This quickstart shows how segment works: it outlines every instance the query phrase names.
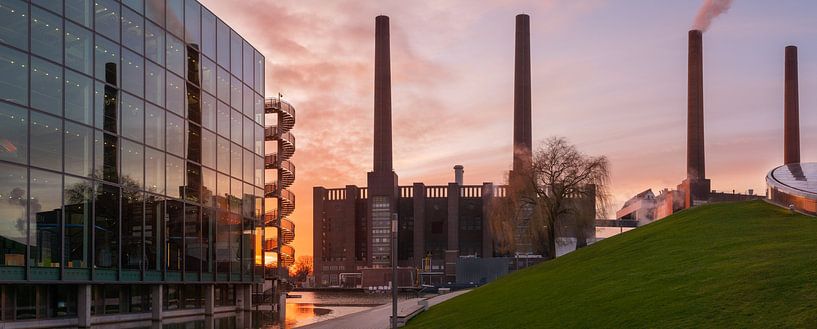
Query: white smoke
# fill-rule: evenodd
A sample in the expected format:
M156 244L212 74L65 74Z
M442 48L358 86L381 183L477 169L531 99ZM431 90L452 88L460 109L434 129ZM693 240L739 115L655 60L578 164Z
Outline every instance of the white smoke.
M734 0L705 0L698 11L693 24L693 29L704 31L708 29L714 19L720 15L728 11L733 1Z

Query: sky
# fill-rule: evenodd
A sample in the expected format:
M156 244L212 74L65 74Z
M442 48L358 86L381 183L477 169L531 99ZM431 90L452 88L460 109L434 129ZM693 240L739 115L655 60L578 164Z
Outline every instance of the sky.
M312 187L366 186L366 172L372 170L374 23L375 15L390 15L394 164L401 186L417 182L441 185L453 180L453 166L460 163L465 169L465 184L503 183L512 161L514 15L522 13L531 15L532 97L534 147L549 136L564 136L586 154L607 156L611 163L612 206L606 217L612 217L626 200L644 189L674 188L685 176L687 33L702 1L606 0L426 0L422 1L292 0L199 0L266 56L266 95L281 94L296 107L296 151L293 161L296 167L295 195L296 255L312 255ZM804 162L817 160L817 91L817 0L735 0L728 12L718 17L704 34L704 90L707 175L714 190L765 192L765 175L782 161L784 46L797 45L799 49L801 155Z

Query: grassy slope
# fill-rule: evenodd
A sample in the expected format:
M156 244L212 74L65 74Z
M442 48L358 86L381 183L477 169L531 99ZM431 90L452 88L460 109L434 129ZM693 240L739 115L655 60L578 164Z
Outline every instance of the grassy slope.
M471 292L434 307L409 322L411 328L459 328L624 327L810 327L817 326L817 219L799 215L790 215L784 210L759 201L708 205L685 211L641 228L599 242L592 246L531 268L513 273Z

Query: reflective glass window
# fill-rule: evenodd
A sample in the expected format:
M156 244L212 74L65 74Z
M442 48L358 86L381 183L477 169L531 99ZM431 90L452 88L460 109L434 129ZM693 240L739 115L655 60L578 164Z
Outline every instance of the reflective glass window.
M179 37L184 37L184 5L183 0L166 0L166 7L167 5L166 14L167 14L166 21L166 27L168 31L174 34Z
M90 31L70 22L66 22L65 29L65 62L66 66L73 69L88 75L92 75L93 63L93 33Z
M201 17L200 6L197 0L185 0L185 39L188 43L196 45L198 50L201 43L201 36L200 32L201 26Z
M145 56L149 59L163 66L166 52L165 43L165 34L163 30L154 24L146 21L145 28Z
M5 103L0 103L0 159L25 164L27 163L28 155L28 109ZM0 193L8 192L0 189Z
M123 189L122 196L122 268L137 270L141 269L143 261L142 252L143 245L142 241L143 231L144 199L144 193L137 190L129 189Z
M202 156L201 163L205 166L212 168L216 168L216 155L217 151L216 144L216 135L208 130L202 130L201 140L201 144Z
M145 186L147 191L152 193L161 194L165 194L165 153L150 148L146 148L145 153Z
M145 99L161 106L165 106L165 70L158 66L150 62L146 62L145 79Z
M92 225L92 218L93 182L89 180L82 179L66 176L64 184L65 222L65 266L68 268L86 268L88 265L90 250L92 246L90 242Z
M242 91L243 89L243 103L241 108L245 116L250 118L254 118L255 94L251 87L243 83Z
M262 96L258 94L255 94L254 99L254 116L255 120L259 125L263 125L264 123L264 100Z
M169 72L166 77L167 81L167 89L166 108L176 114L184 116L185 94L185 87L183 79Z
M62 116L62 94L63 86L62 75L63 71L62 67L32 56L31 61L31 105L33 108L57 115Z
M230 211L237 214L241 212L243 203L242 196L242 190L243 184L241 180L234 178L230 178L230 193L231 197L229 203Z
M94 202L95 211L94 220L94 265L98 268L118 268L119 220L120 196L118 187L105 184L98 184Z
M200 86L201 81L200 78L200 71L199 58L200 58L198 50L195 47L195 45L189 45L186 47L187 59L187 80L196 86Z
M122 75L123 73L122 86L123 90L124 90L141 97L143 94L145 86L145 80L144 59L140 56L128 50L123 49L122 54Z
M197 125L192 123L188 123L187 149L186 153L188 161L189 160L201 163L202 153L202 131L201 127Z
M185 127L186 123L184 119L178 116L168 113L166 118L167 122L166 136L167 140L166 145L166 151L179 156L185 156L184 151L184 141Z
M264 145L265 147L264 140L264 129L263 127L258 125L254 125L255 135L254 134L255 140L255 146L254 151L259 155L264 155Z
M231 171L230 169L231 176L241 179L242 177L242 151L241 147L237 144L232 143L230 151L231 165Z
M215 15L205 8L202 8L202 21L201 25L202 31L202 42L201 40L203 54L204 54L211 59L216 59L216 19Z
M201 222L200 215L201 209L200 207L188 204L185 208L184 233L184 243L188 250L185 253L185 271L190 272L199 272L201 269L203 252L201 246Z
M30 165L62 172L62 119L52 116L38 113L32 111L31 115L30 136Z
M257 186L263 186L264 184L264 158L258 155L255 159L255 163L254 167L255 171L253 183Z
M31 2L39 6L50 10L57 13L62 14L63 10L63 0L32 0Z
M217 104L215 98L206 92L201 94L201 107L202 125L206 128L211 130L216 131L216 118L217 112L216 108Z
M242 80L249 85L252 86L254 81L254 76L253 72L254 64L254 50L250 44L245 40L243 43L243 76Z
M138 53L143 53L144 49L144 18L137 13L127 8L123 7L122 14L122 44Z
M184 181L185 175L185 162L183 159L175 157L176 156L167 155L166 162L166 173L167 195L174 198L182 198L181 190L185 185Z
M216 203L218 208L225 209L229 209L229 206L227 202L230 192L229 175L221 173L217 173L217 194Z
M162 109L151 104L146 105L145 124L146 127L145 132L145 143L150 146L160 149L164 149L165 143L164 144L165 128L165 111Z
M213 223L216 217L216 210L214 209L202 208L201 233L201 243L200 243L202 251L202 271L206 273L212 272L212 267L211 260L212 258L210 245L212 240L211 235Z
M121 122L122 126L121 135L128 138L141 142L142 142L145 130L143 124L145 119L144 114L144 102L140 99L123 92L121 99Z
M96 131L94 143L95 141L95 176L109 182L118 183L119 181L119 162L118 153L119 142L116 136L98 131Z
M219 100L229 103L231 90L230 89L230 77L229 72L222 68L220 66L217 71L217 82L218 96Z
M202 88L211 94L216 95L216 88L217 82L216 75L217 73L216 64L212 61L206 58L202 58L201 63L201 84Z
M264 56L257 51L255 51L255 65L254 72L255 76L254 81L254 87L256 91L263 94L264 92L264 77L265 71L264 73L265 61Z
M239 111L233 110L231 113L230 126L231 124L231 140L236 143L242 143L242 123L243 117Z
M118 89L110 85L104 84L97 82L95 85L95 126L110 132L116 133L119 127L118 118L119 93Z
M66 18L70 19L86 27L91 28L92 26L93 11L92 10L92 0L65 0L65 14Z
M93 145L94 134L93 129L82 125L76 124L66 121L65 124L65 139L64 143L65 153L65 172L80 176L90 176L93 172Z
M144 185L144 165L144 146L140 144L123 139L121 143L122 178L121 181L122 185L129 188L138 189L143 189Z
M120 53L118 45L110 41L103 38L96 38L95 42L96 46L95 65L95 77L100 80L113 85L118 85L119 69L119 65L120 60L119 53Z
M239 34L234 31L231 31L231 61L230 70L232 74L240 78L242 77L242 69L243 71L242 62L243 58L242 54L243 40Z
M122 0L122 3L132 9L141 14L144 13L144 9L145 1L143 0Z
M36 7L32 7L31 12L32 17L31 30L31 49L32 53L51 60L58 63L62 63L62 40L63 36L62 19L58 16Z
M61 263L61 251L62 247L61 234L62 204L62 175L44 171L32 169L30 175L29 225L31 246L30 253L30 261L32 266L41 267L59 267Z
M252 152L245 149L243 152L243 178L245 182L253 182L254 170L254 163L255 157Z
M243 193L241 197L243 203L242 208L242 215L246 217L254 217L255 209L255 197L253 196L254 188L251 184L247 183L243 183ZM252 225L250 224L245 231L245 234L249 234L247 232L251 232ZM250 244L245 242L245 248ZM246 258L251 260L251 257ZM249 241L248 239L244 241Z
M14 102L25 105L29 104L28 103L28 56L24 53L12 49L4 46L0 46L0 99Z
M17 0L2 0L0 3L0 42L22 49L28 49L28 34L29 24L28 5L25 1Z
M26 210L28 202L28 175L25 167L12 165L0 162L0 194L4 201L0 203L0 248L0 253L4 257L0 257L0 264L7 266L24 266L26 255Z
M204 206L212 207L216 206L215 202L213 198L216 194L216 172L210 169L206 168L202 168L202 201L201 201Z
M226 173L230 173L230 144L228 140L222 137L218 137L217 142L217 149L216 153L217 157L217 167L218 171Z
M230 103L233 108L242 111L242 84L240 80L234 76L231 77L230 90L231 90Z
M181 271L183 264L183 250L184 206L181 201L170 200L166 201L167 223L166 228L165 251L166 259L165 263L168 271Z
M165 18L165 10L164 1L156 1L150 0L145 2L145 16L152 21L160 26L164 26Z
M95 31L115 41L119 41L120 28L120 24L119 11L120 13L119 3L113 0L95 0Z
M214 250L216 265L216 271L219 273L229 273L230 269L230 256L231 252L230 243L230 219L225 211L218 211L216 216L217 216L215 225L214 236L215 240L214 245Z
M187 86L187 118L193 122L201 124L201 112L202 108L200 100L201 98L201 93L200 89L192 84L188 83Z
M247 149L252 150L254 147L254 140L253 135L254 129L256 125L255 125L254 121L244 116L243 121L243 131L246 132L242 135L243 137L243 146Z
M166 67L171 71L178 75L183 76L185 67L185 52L184 43L180 40L172 36L168 35L166 40L167 44L166 55Z
M70 70L65 70L65 117L69 119L89 125L93 125L93 80L83 75Z
M230 115L231 111L228 105L222 102L218 102L217 109L217 124L218 128L217 130L218 134L222 136L229 137L230 135Z
M164 199L162 196L148 195L145 201L145 222L144 226L145 244L145 254L146 264L145 269L151 271L157 271L162 269L161 261L162 259L161 247L163 244L163 232L165 216Z
M187 162L186 173L185 197L186 200L197 203L201 201L201 191L202 179L201 166L198 165L192 162Z
M225 68L230 68L230 29L224 22L217 18L217 61L219 65Z

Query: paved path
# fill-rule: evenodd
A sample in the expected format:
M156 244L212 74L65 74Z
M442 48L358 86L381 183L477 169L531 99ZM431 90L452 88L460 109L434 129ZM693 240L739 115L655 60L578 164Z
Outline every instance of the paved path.
M331 329L335 328L376 329L386 329L390 327L389 321L392 312L391 303L384 305L375 307L369 310L363 311L332 319L304 326L298 328L311 329ZM462 290L438 296L428 299L428 306L430 307L470 291L471 290ZM398 302L398 314L404 314L416 308L417 303L424 298L415 298Z

